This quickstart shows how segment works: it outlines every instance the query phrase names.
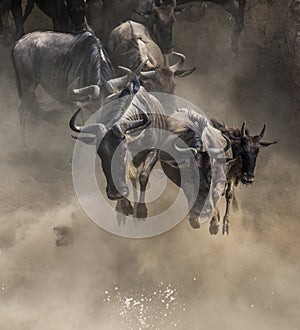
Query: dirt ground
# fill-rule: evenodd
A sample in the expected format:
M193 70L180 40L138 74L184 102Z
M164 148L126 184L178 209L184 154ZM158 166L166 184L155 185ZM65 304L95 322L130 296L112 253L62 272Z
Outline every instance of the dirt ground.
M244 119L253 135L260 131L264 122L268 124L265 140L279 140L278 144L262 150L257 163L255 182L251 187L238 189L239 210L233 212L230 236L209 236L207 222L198 230L192 229L187 220L163 235L149 239L132 240L116 237L100 229L85 214L77 201L72 182L71 167L64 167L71 157L74 144L68 126L69 113L50 103L47 108L57 108L56 112L45 112L36 118L31 118L28 127L29 150L23 151L18 150L19 123L17 110L19 103L9 57L11 46L1 40L0 55L0 101L1 109L0 132L1 136L0 161L0 329L50 329L140 329L144 328L165 329L299 329L300 287L300 259L299 152L300 134L299 105L292 98L290 76L285 61L284 16L287 0L277 0L273 8L259 4L246 12L246 27L241 38L239 56L235 58L230 49L231 20L219 6L209 5L204 18L197 22L177 21L175 29L175 47L187 55L189 65L198 67L192 77L178 80L176 92L201 108L208 116L217 118L232 126L240 126ZM69 239L65 246L56 246L53 228L58 226L69 227ZM35 9L34 21L25 26L28 31L41 26L50 27L49 21Z

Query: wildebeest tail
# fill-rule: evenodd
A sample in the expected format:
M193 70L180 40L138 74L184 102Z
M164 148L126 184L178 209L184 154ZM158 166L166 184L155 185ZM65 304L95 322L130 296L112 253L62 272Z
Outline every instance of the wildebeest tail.
M11 52L11 56L10 56L14 70L15 74L15 78L18 92L18 95L21 100L22 96L22 90L20 78L17 68L14 56L14 46Z

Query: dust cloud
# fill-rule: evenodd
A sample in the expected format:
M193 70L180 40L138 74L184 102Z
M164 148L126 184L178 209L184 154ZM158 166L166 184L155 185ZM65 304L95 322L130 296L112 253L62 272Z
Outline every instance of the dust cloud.
M198 22L188 23L182 18L175 27L175 48L188 56L187 65L198 66L194 76L178 80L176 93L199 106L208 116L217 118L228 125L240 126L244 119L253 135L259 132L264 122L268 124L265 140L279 140L278 144L261 151L257 164L255 182L251 187L236 189L240 205L238 210L232 211L230 236L210 237L207 222L198 230L192 229L187 220L162 236L141 240L122 239L105 232L91 222L80 207L74 192L70 167L66 166L72 154L73 144L68 127L69 113L61 110L54 113L44 112L30 119L27 127L28 151L18 150L18 99L9 58L10 50L6 44L1 44L0 104L1 108L0 132L1 136L0 161L1 198L0 213L0 329L73 329L140 329L144 328L167 329L298 329L300 324L299 271L300 244L299 139L299 106L291 96L289 75L285 62L284 13L288 1L277 1L273 8L258 4L246 12L246 28L241 38L239 55L236 59L230 51L231 20L219 6L209 4L205 17ZM55 244L57 237L53 228L68 228L69 234L68 241Z

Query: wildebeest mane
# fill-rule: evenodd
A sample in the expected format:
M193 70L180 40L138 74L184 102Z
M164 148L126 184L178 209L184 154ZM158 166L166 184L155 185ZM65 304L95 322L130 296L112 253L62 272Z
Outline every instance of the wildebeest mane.
M96 84L100 84L113 77L113 68L103 49L99 39L89 32L84 32L73 38L67 41L66 40L65 50L62 55L58 57L56 64L57 70L55 80L58 81L63 81L64 86L68 88L77 88L87 86L92 81Z

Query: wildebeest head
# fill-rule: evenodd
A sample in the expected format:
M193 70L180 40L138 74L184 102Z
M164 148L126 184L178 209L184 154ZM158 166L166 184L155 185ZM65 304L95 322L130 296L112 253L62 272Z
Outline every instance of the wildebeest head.
M261 146L267 147L277 142L264 142L262 141L266 128L266 124L264 124L263 128L259 135L250 136L249 132L246 128L246 122L244 122L241 128L240 132L238 132L238 137L235 136L230 138L233 142L232 146L234 159L240 159L240 173L239 177L240 181L244 184L252 184L254 181L254 175L256 164L257 157Z
M140 71L141 78L147 91L156 92L160 92L170 94L174 94L175 86L175 77L179 77L179 78L187 76L191 74L195 69L194 68L183 70L180 69L183 65L186 59L184 55L179 53L173 52L173 54L179 58L178 62L171 66L167 66L166 62L164 68L158 68L154 70L148 71Z

